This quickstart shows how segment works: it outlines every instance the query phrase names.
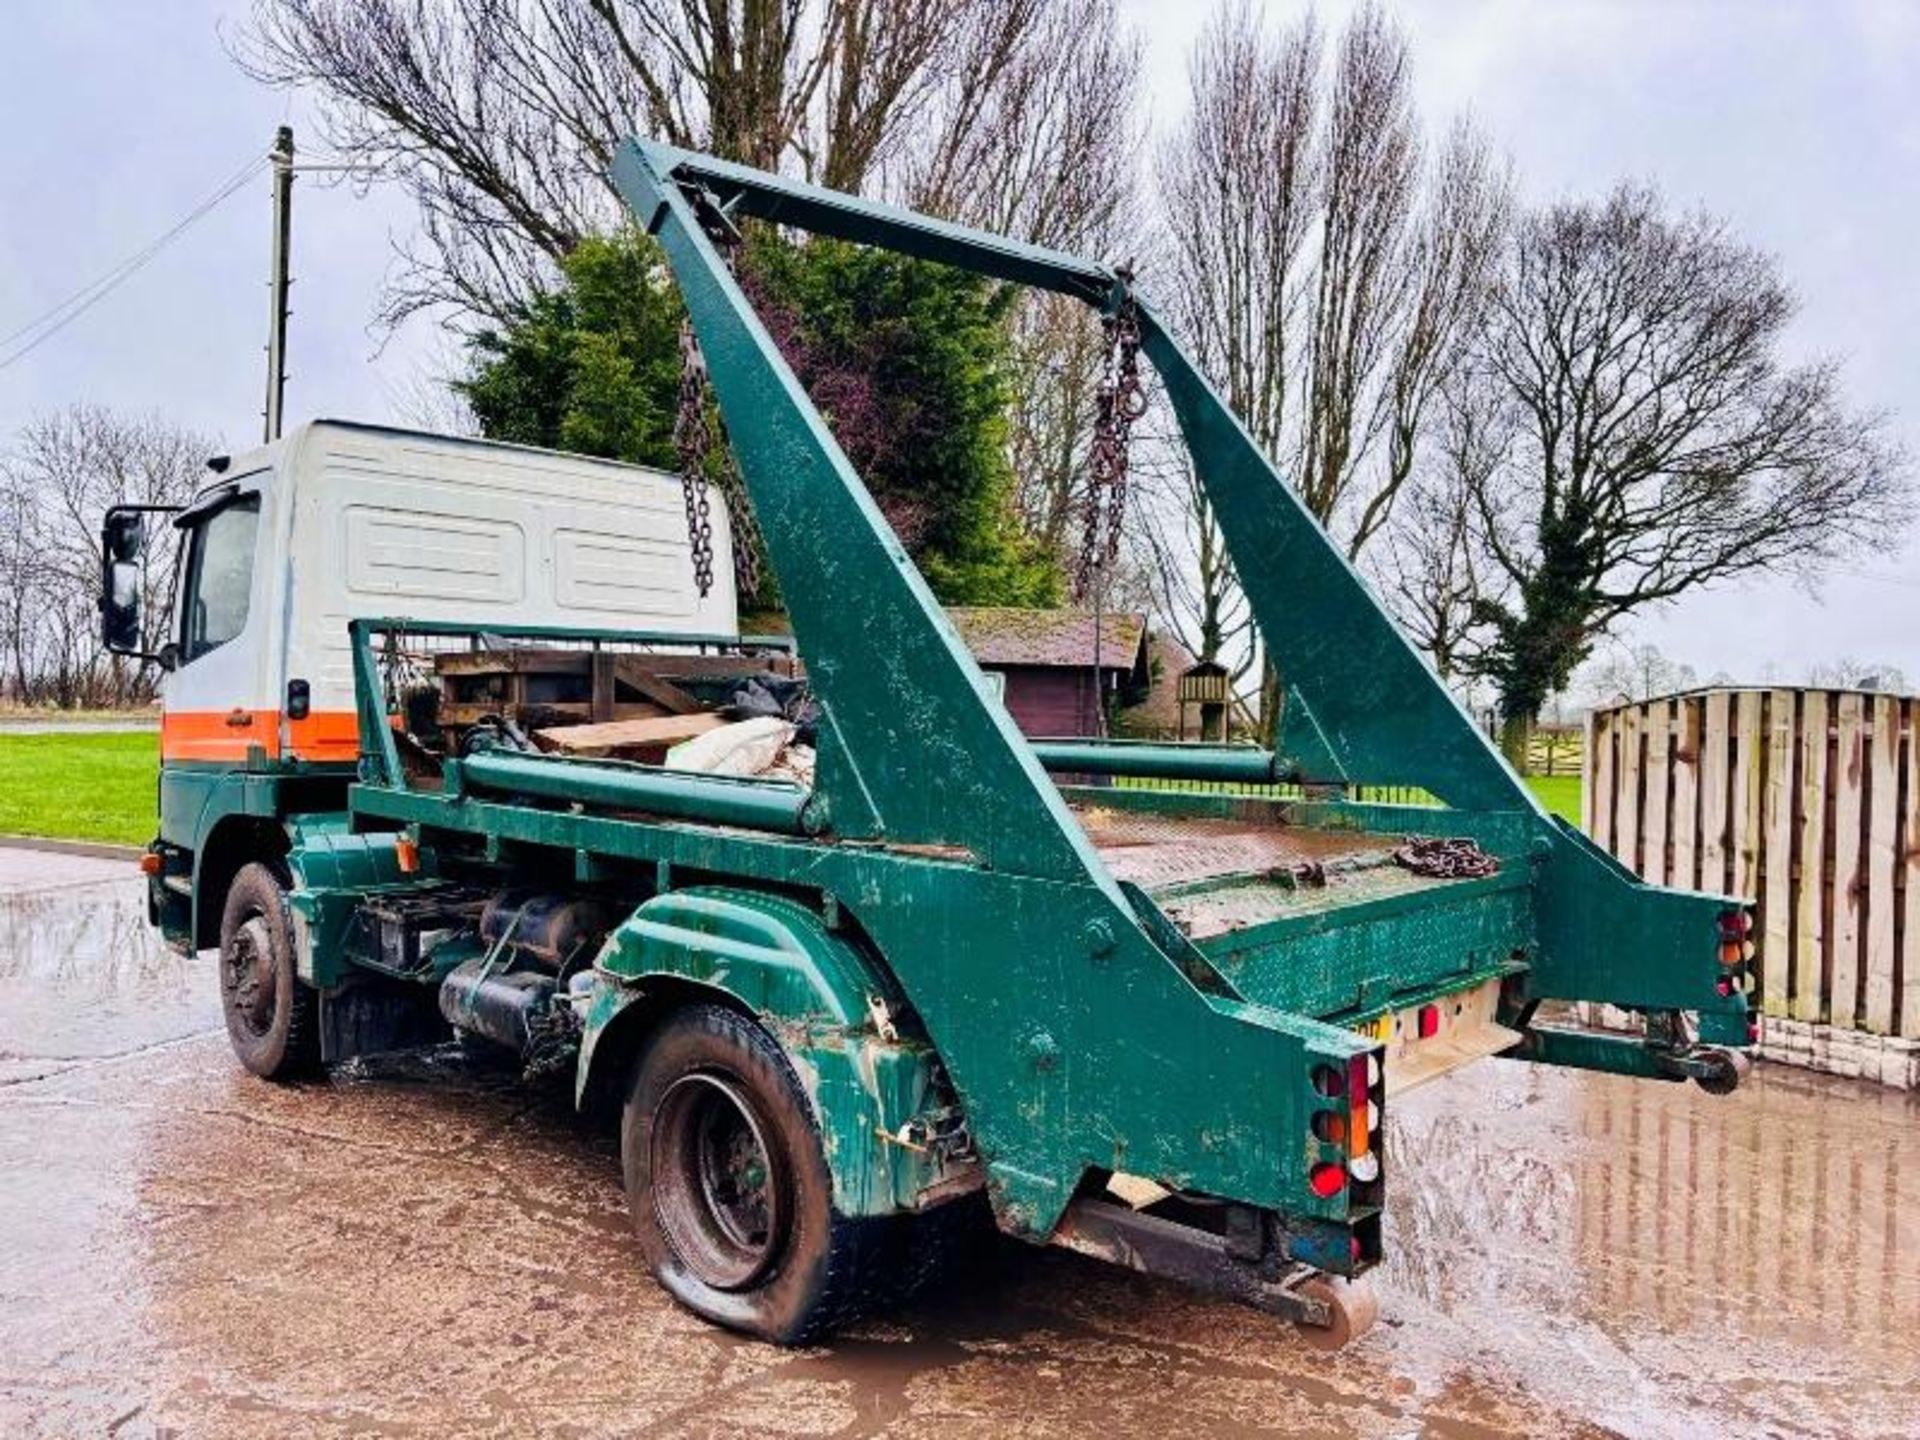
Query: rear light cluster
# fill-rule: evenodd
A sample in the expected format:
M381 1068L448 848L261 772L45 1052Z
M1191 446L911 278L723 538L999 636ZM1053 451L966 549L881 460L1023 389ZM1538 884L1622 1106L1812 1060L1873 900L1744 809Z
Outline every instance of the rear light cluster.
M1718 957L1722 970L1715 987L1718 994L1725 997L1738 993L1748 993L1755 987L1752 966L1756 953L1752 937L1753 920L1750 911L1744 908L1722 910L1718 917Z
M1344 1066L1320 1065L1313 1070L1313 1086L1321 1105L1313 1112L1312 1127L1314 1138L1320 1142L1322 1158L1309 1169L1308 1185L1316 1197L1328 1201L1351 1189L1350 1204L1375 1204L1381 1173L1378 1138L1385 1080L1380 1051L1353 1055ZM1325 1155L1327 1147L1340 1151L1339 1159Z

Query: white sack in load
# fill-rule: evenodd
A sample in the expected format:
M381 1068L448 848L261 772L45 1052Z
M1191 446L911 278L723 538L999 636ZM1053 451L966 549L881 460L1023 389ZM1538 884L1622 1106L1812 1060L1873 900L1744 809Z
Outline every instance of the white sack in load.
M795 734L794 724L776 717L757 717L718 727L672 748L665 757L665 768L681 771L738 776L759 776L772 766Z
M815 749L803 744L790 744L772 767L763 773L764 778L788 781L810 790L813 786L816 766Z

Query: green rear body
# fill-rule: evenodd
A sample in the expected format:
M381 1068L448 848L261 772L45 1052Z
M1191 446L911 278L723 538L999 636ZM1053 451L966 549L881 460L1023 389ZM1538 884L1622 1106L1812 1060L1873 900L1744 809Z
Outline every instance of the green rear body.
M1286 692L1271 746L1194 752L1191 770L1325 785L1416 784L1445 802L1431 810L1056 783L998 703L715 249L734 217L757 216L1072 294L1099 308L1136 298L1105 268L653 145L622 148L615 180L670 259L702 345L820 712L817 780L788 825L648 813L662 782L645 767L517 758L552 769L522 790L449 757L429 781L405 764L395 739L381 639L448 632L398 618L353 624L362 758L343 806L288 823L304 979L330 992L370 969L352 918L367 901L457 885L592 895L622 913L583 983L576 1088L583 1104L616 1089L658 1015L689 998L713 998L753 1015L779 1040L807 1089L835 1171L835 1204L850 1216L914 1211L984 1186L1002 1230L1036 1240L1053 1234L1074 1200L1116 1173L1267 1216L1291 1259L1346 1274L1376 1263L1386 1171L1348 1165L1350 1097L1328 1087L1381 1049L1360 1027L1378 1015L1493 984L1518 1054L1670 1079L1698 1072L1710 1047L1748 1044L1745 966L1721 964L1721 925L1734 901L1646 886L1534 803L1145 305L1144 342L1182 426ZM1147 824L1176 859L1185 833L1279 853L1330 853L1329 876L1223 863L1196 875L1125 877L1127 827ZM1450 880L1396 869L1390 852L1410 834L1466 838L1499 863L1494 875ZM1544 1023L1543 1003L1586 999L1643 1011L1655 1022L1645 1039L1580 1034ZM289 812L287 781L261 777L199 804L281 824ZM452 949L425 980L478 952Z

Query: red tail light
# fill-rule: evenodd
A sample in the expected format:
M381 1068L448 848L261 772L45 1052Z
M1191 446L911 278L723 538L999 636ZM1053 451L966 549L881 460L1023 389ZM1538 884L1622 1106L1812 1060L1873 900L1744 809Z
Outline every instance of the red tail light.
M1433 1038L1438 1033L1440 1021L1440 1013L1438 1005L1431 1005L1422 1006L1417 1015L1417 1030L1418 1038L1423 1039Z
M1334 1163L1323 1163L1313 1167L1309 1174L1309 1186L1317 1197L1324 1199L1331 1199L1342 1191L1347 1183L1344 1166Z

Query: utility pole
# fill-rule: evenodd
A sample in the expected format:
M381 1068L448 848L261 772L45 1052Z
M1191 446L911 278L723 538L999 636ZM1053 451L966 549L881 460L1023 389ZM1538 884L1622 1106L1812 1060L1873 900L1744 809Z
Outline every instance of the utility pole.
M288 316L290 228L295 146L291 126L280 126L271 155L273 175L273 214L269 286L270 292L270 320L267 346L268 372L264 417L264 439L271 443L282 434Z

